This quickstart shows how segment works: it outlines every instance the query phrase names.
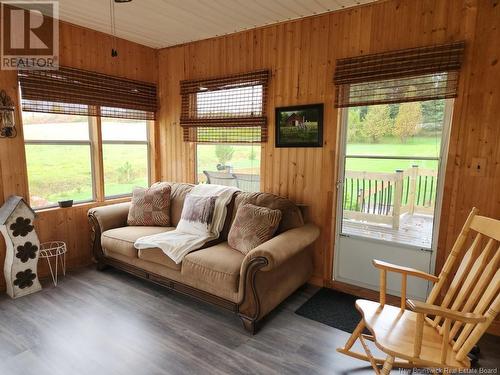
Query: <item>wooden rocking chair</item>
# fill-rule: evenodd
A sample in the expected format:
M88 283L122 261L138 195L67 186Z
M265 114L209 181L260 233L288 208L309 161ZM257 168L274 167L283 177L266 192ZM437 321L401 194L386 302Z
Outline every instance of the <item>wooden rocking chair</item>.
M362 319L344 346L337 351L358 359L369 361L377 374L388 374L393 366L405 368L429 368L436 373L436 369L459 369L470 368L471 364L468 354L482 336L496 316L500 307L500 272L499 268L500 254L500 221L477 215L477 209L473 208L465 223L439 276L434 276L421 271L374 260L373 265L380 270L380 303L357 299L356 307L362 315ZM408 276L415 276L435 283L426 302L422 302L406 299L406 285ZM401 292L401 307L386 305L386 279L388 271L401 274L402 279ZM366 340L373 341L378 348L388 356L382 359L373 357ZM350 350L358 339L365 352L364 354ZM477 233L467 250L466 241L471 232ZM372 335L366 335L362 333L366 326ZM455 269L457 270L452 279L448 280Z

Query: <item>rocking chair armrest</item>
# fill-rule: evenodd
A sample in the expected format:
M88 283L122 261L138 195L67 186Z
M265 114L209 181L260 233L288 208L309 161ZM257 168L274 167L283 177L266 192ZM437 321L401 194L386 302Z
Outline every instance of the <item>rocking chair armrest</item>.
M410 310L419 313L434 315L450 319L450 320L463 322L464 323L480 323L486 321L486 317L478 314L472 313L465 313L438 306L415 300L407 299L406 302L407 305Z
M375 267L382 270L390 271L417 277L436 283L440 279L435 276L419 270L413 268L401 266L382 261L374 259L372 262Z

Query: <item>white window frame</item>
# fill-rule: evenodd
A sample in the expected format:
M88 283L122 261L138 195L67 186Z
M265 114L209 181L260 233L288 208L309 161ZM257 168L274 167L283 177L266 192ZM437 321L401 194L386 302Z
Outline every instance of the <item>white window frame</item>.
M148 187L151 183L152 178L151 173L151 154L150 129L152 124L150 120L145 120L146 132L146 141L128 141L121 140L117 141L113 140L102 140L102 129L101 122L102 118L98 118L99 124L99 128L101 131L100 137L102 146L107 145L146 145L147 159L147 169ZM102 156L103 170L102 168L103 180L104 196L104 200L116 199L119 198L130 197L132 194L132 192L124 194L110 195L106 195L105 186L104 157L104 150Z
M73 203L79 204L93 202L97 200L96 196L95 181L95 166L93 152L93 147L91 131L91 123L92 119L91 116L87 116L87 122L88 134L89 138L87 141L81 140L73 140L75 141L67 140L24 140L25 145L50 145L54 146L79 145L85 145L89 146L90 160L90 166L92 189L92 198L86 200L76 201ZM58 207L57 203L52 205L43 206L35 208L35 210L40 210ZM28 172L28 163L26 159L26 169ZM29 179L28 182L28 192L30 187L29 184ZM28 198L31 199L30 193Z

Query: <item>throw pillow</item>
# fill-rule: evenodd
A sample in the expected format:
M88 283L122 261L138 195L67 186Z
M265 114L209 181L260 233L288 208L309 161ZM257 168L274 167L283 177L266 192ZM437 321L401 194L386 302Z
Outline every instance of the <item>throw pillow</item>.
M171 185L164 183L155 184L149 188L137 188L133 190L131 204L128 215L127 224L133 226L170 226L170 203Z
M280 210L276 210L247 203L242 205L238 209L228 236L228 242L229 246L245 254L261 244L272 238L278 227L281 220L282 214Z
M186 196L183 207L180 220L176 229L179 232L201 235L210 235L211 231L215 207L217 196L199 196L190 193Z

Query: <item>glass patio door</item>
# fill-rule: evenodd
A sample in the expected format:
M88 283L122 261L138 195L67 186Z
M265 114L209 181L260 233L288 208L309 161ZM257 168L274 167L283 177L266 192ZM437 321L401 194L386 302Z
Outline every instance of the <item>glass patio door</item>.
M334 279L340 281L378 290L379 272L371 264L373 258L426 271L433 272L442 190L442 172L444 168L452 103L445 100L428 101L355 107L343 110L342 155L342 164L339 171L337 213L337 230ZM410 278L408 282L408 295L417 298L426 298L427 282ZM400 287L400 276L390 275L388 279L388 293L398 295Z

